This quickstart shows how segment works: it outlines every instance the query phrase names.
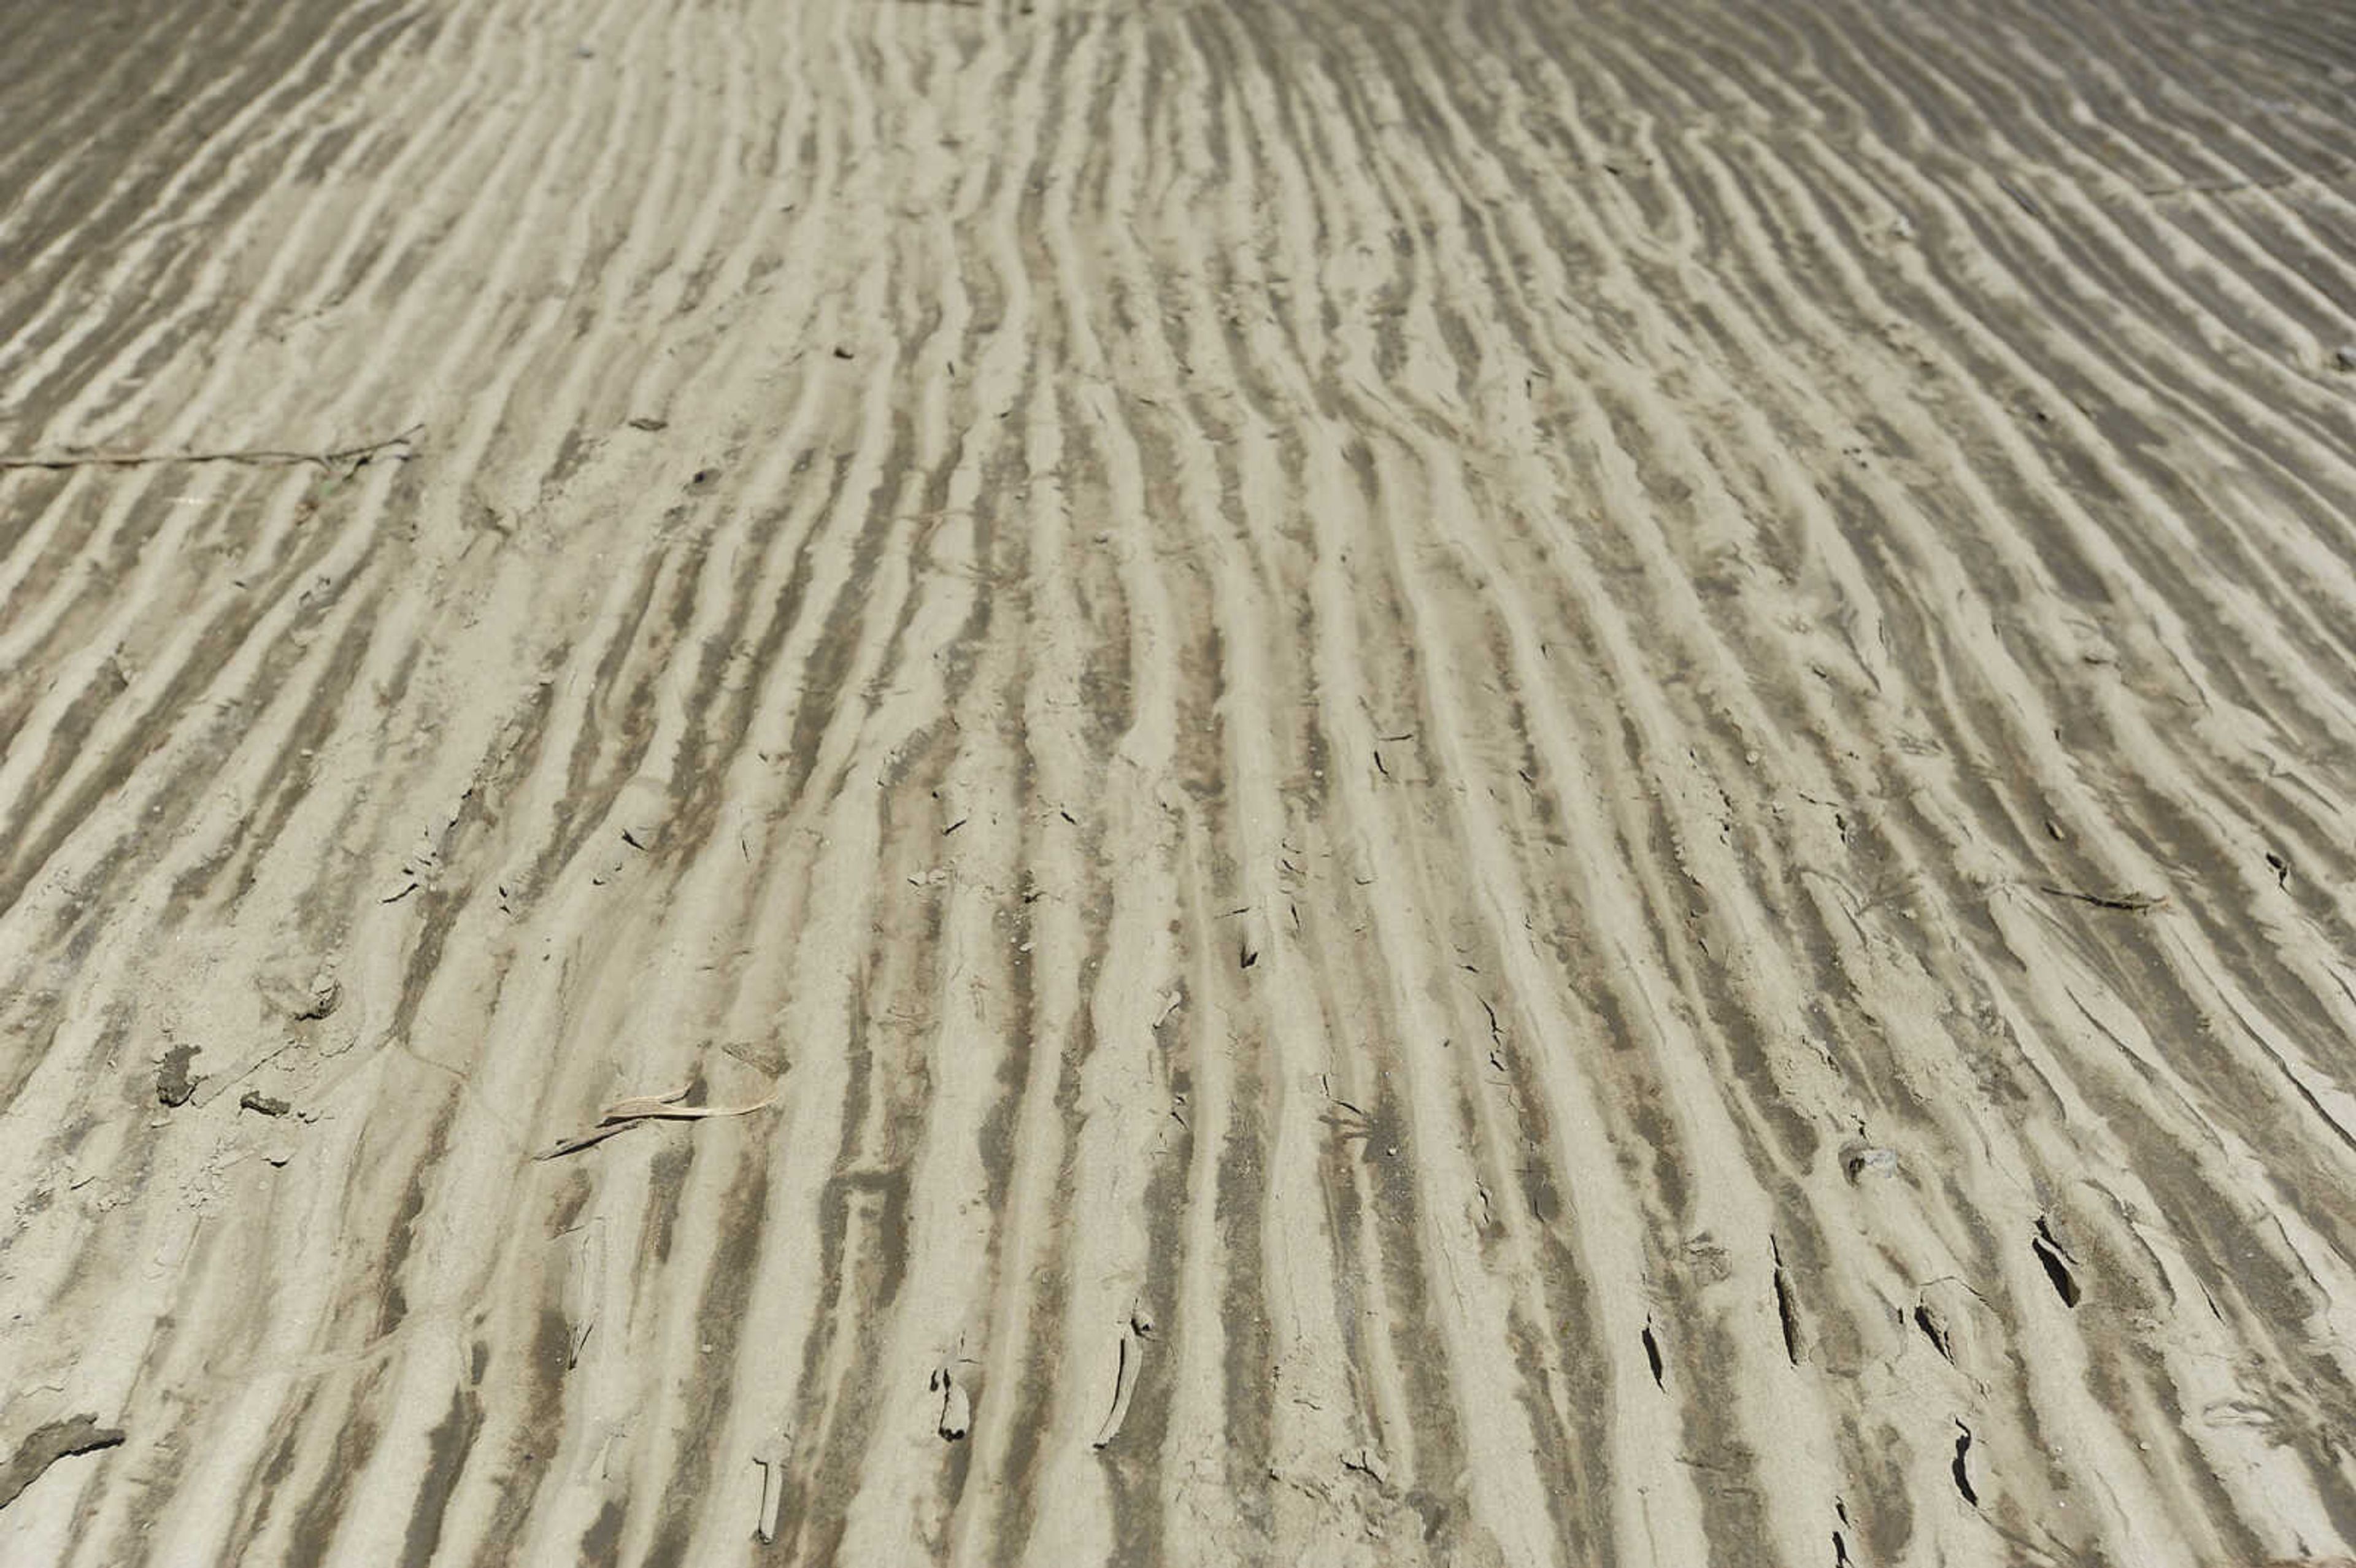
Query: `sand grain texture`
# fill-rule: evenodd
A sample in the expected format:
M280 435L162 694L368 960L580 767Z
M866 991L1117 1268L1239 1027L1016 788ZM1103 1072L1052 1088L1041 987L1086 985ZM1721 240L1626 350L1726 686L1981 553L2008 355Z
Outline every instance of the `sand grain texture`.
M48 1461L0 1514L9 1565L991 1564L2267 1564L2356 1551L2356 13L2326 0L1404 4L1404 0L293 0L0 6L0 454L342 454L0 470L0 1455L81 1419L123 1443ZM625 1131L547 1160L614 1107Z

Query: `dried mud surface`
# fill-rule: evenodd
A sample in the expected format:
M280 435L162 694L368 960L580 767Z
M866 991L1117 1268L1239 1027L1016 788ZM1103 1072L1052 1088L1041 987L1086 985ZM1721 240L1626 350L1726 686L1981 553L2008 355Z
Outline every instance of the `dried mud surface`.
M2093 1564L2248 1568L2356 1551L2356 16L2335 0L1951 1L561 0L0 5L0 1562L78 1568L225 1564Z

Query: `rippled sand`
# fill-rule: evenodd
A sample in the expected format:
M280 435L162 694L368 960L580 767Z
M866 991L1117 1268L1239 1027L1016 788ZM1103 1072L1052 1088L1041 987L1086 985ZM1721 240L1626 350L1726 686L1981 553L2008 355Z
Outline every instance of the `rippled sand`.
M0 1563L27 1566L705 1564L2254 1564L2351 1552L2356 1506L2356 20L2340 1L764 0L0 1Z

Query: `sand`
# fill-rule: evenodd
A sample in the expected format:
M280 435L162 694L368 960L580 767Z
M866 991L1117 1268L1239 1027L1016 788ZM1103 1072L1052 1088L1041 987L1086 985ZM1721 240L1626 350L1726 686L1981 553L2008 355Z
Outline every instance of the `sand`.
M37 1567L467 1564L2257 1564L2356 1552L2356 19L2336 1L1403 0L102 0L0 16L0 1563Z

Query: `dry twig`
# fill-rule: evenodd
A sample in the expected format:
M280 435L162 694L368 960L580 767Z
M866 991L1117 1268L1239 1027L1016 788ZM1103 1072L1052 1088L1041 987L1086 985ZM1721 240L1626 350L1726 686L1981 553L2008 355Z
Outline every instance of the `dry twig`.
M775 1095L753 1104L735 1107L683 1104L692 1084L668 1093L627 1098L608 1106L594 1127L565 1140L534 1157L539 1160L552 1159L584 1149L638 1125L656 1120L691 1120L722 1116L742 1116L773 1105Z
M2039 884L2040 891L2051 895L2104 909L2134 912L2143 912L2164 905L2168 901L2166 895L2155 895L2134 892L2115 896L2094 893L2050 883Z
M414 454L415 439L423 430L422 423L381 440L325 452L302 452L270 449L186 452L105 451L67 451L56 453L11 456L0 455L0 471L28 470L69 470L88 467L130 467L174 464L227 463L262 466L279 466L308 464L329 469L345 466L355 469L398 449L397 460L405 461Z

